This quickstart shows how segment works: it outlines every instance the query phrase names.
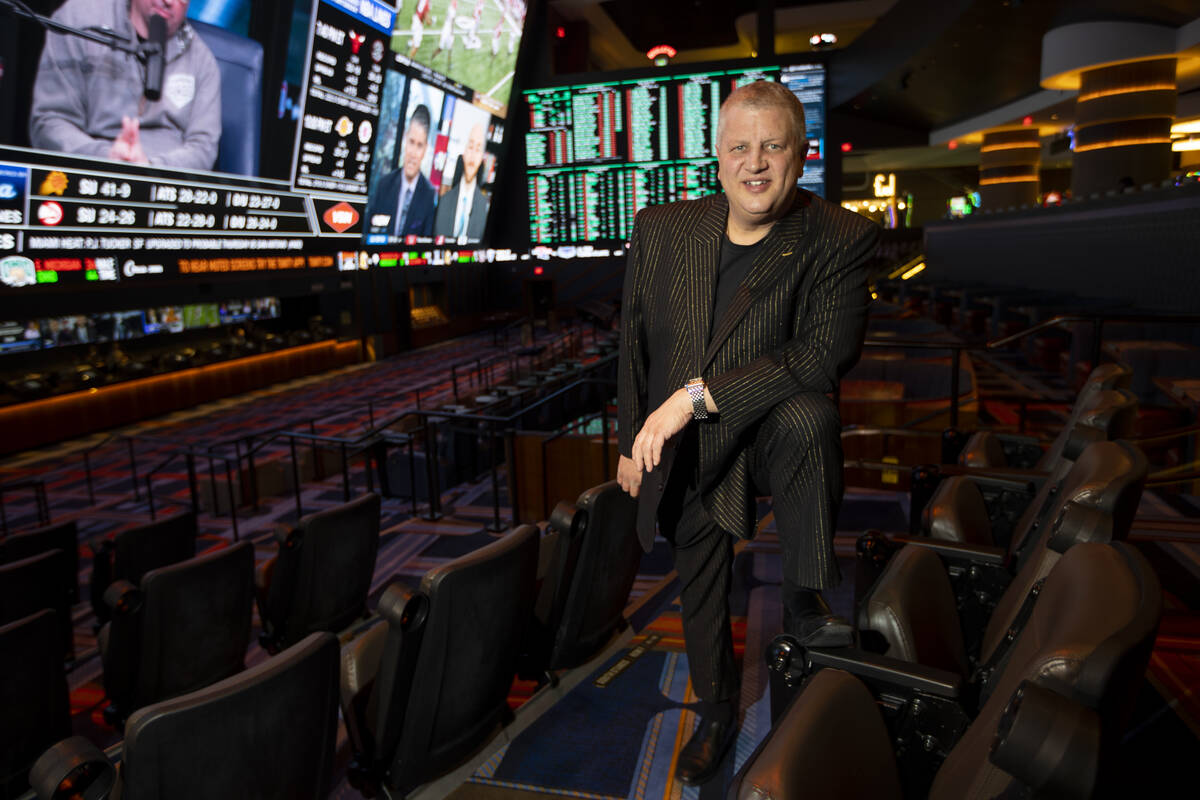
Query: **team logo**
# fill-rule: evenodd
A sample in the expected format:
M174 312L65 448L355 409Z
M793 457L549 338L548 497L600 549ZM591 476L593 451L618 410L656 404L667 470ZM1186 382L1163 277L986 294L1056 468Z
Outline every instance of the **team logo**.
M354 126L351 120L347 116L343 116L336 122L336 131L340 137L347 137L354 130Z
M370 140L373 134L373 126L369 120L363 120L358 127L358 138L361 144L367 144Z
M17 189L13 184L5 182L0 182L0 200L8 200L15 199L18 195Z
M327 209L321 218L326 224L337 233L343 233L357 224L360 218L358 212L349 204L343 201Z
M371 58L376 63L380 63L385 55L384 44L382 40L377 39L373 41L371 49Z
M366 40L366 36L355 31L350 31L349 34L352 52L353 54L357 55L362 45Z
M14 255L0 259L0 283L16 288L36 284L36 271L34 262L29 258Z
M67 176L62 171L51 171L42 182L39 190L39 194L44 195L56 195L62 197L69 184Z
M43 201L38 208L37 216L40 223L47 226L54 226L60 223L65 215L62 206L58 203L54 201Z
M176 109L182 109L194 99L196 86L195 77L190 74L175 73L168 77L162 93L164 98Z

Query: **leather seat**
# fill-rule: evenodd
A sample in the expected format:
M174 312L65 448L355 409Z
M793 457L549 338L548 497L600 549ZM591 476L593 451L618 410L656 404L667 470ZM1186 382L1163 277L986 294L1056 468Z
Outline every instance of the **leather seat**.
M1080 542L1122 540L1128 535L1147 475L1147 461L1138 448L1126 442L1099 442L1089 446L1047 498L1044 509L1009 550L922 539L907 540L860 602L858 616L859 630L871 630L883 639L889 653L901 658L932 658L942 668L964 673L964 658L977 666L987 664L1020 617L1023 604L1038 583L1069 548ZM963 649L958 648L953 629L960 628ZM933 558L907 551L928 550ZM938 642L922 649L916 641ZM930 573L942 569L944 577L936 578Z
M73 519L13 534L0 541L0 565L11 563L54 549L62 550L65 557L63 563L62 584L72 604L79 601L78 577L78 554L77 525Z
M522 674L533 677L552 676L553 671L574 667L589 661L626 623L622 616L643 555L636 531L636 503L614 480L583 492L575 504L559 503L550 517L548 533L541 542L541 561L548 566L540 590Z
M220 73L221 89L221 131L215 170L257 177L259 170L263 60L263 47L259 42L234 33L223 28L196 20L188 21L212 52Z
M1030 619L987 685L978 712L962 705L958 676L865 653L808 650L795 653L796 678L808 681L734 779L728 797L740 800L818 796L824 798L884 798L1043 797L1088 798L1105 781L1105 767L1113 763L1148 662L1162 609L1162 590L1151 567L1135 549L1123 543L1082 543L1066 552L1047 577Z
M303 516L295 527L281 526L275 532L279 553L259 565L254 577L263 631L259 642L270 652L276 652L316 631L339 632L367 613L367 599L374 571L379 543L381 500L379 494L369 493L350 502Z
M1129 389L1132 379L1132 370L1122 364L1106 363L1095 368L1079 391L1070 413L1060 432L1048 448L1042 451L1035 438L987 431L977 431L968 439L959 456L959 463L964 466L981 468L998 467L1031 468L1045 471L1051 469L1061 456L1071 431L1079 423L1082 416L1095 407L1098 395L1103 392ZM1120 421L1129 427L1113 431L1109 438L1127 438L1132 435L1132 419ZM1136 396L1130 393L1130 397L1136 405Z
M215 552L145 573L139 588L126 581L115 582L106 594L113 617L101 630L98 638L104 673L104 687L110 703L104 718L116 727L135 709L212 684L242 670L250 636L252 611L253 545L247 540Z
M162 517L149 523L120 531L111 539L100 539L92 542L93 564L90 587L91 603L99 624L108 620L108 607L104 601L104 595L111 583L121 579L137 586L145 574L151 570L191 558L196 554L197 523L194 511L187 511Z
M416 591L395 582L386 589L377 608L384 621L345 647L342 654L341 697L343 716L356 760L349 773L351 784L367 793L382 782L400 796L453 768L488 742L511 714L506 698L516 673L518 649L534 607L539 535L536 526L522 525L496 541L427 572Z
M24 559L0 566L0 626L25 618L46 608L55 611L55 623L57 625L60 661L74 658L74 639L69 596L63 585L63 576L68 559L61 549L52 549Z
M62 658L57 615L54 610L45 609L22 619L0 626L0 798L16 797L27 788L27 775L30 767L41 752L58 740L72 734L67 687Z
M119 777L103 752L81 736L60 742L40 757L30 773L30 782L39 798L86 797L90 800L118 796L125 800L209 800L213 798L254 798L258 800L316 800L327 797L332 789L334 756L337 736L337 640L331 633L315 633L274 658L211 686L143 708L133 714L127 722Z

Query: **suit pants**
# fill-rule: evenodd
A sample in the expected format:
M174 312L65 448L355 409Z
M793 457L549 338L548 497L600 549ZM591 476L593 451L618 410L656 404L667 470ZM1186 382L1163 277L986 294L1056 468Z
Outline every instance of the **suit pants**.
M759 424L749 445L751 476L756 493L771 495L783 556L783 591L785 604L790 593L832 587L841 581L832 543L843 488L840 418L835 404L823 394L804 393L793 396L772 409ZM710 705L736 700L739 682L733 652L729 599L732 576L733 536L716 526L702 504L698 473L697 432L694 424L684 429L659 508L659 528L672 550L681 586L682 622L694 694Z

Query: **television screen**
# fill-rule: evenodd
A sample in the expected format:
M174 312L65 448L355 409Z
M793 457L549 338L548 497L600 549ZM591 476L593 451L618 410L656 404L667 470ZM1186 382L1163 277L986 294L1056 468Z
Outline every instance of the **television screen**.
M594 83L582 83L525 91L531 127L525 141L531 243L536 245L628 241L635 212L648 205L696 198L719 191L715 139L719 105L736 87L753 80L777 80L788 86L805 107L809 152L799 186L825 196L825 66L816 62L790 65L697 71L674 70Z
M378 143L388 136L394 149L402 132L382 108L384 77L397 72L400 94L392 102L409 104L410 77L444 94L432 132L437 142L422 164L426 178L442 176L429 163L434 156L450 163L439 193L451 192L455 166L477 140L469 131L482 119L485 143L476 188L488 197L525 6L514 0L467 4L421 1L422 46L411 60L413 3L399 3L404 24L397 23L397 4L380 0L294 0L291 37L266 32L256 41L250 0L199 0L166 8L165 57L155 55L156 36L134 6L115 0L71 0L39 4L59 24L83 33L44 32L45 47L27 45L43 38L43 25L22 11L0 10L4 24L19 25L18 36L0 37L0 58L13 78L27 75L27 94L0 92L0 280L0 292L96 282L135 283L221 273L334 268L333 252L364 239L363 219ZM263 86L264 75L284 74L283 86ZM420 64L426 44L432 68ZM460 100L479 114L456 108ZM476 216L488 203L473 206Z

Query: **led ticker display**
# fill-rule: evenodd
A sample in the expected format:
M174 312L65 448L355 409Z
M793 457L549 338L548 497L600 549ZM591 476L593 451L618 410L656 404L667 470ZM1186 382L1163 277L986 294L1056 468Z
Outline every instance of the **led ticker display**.
M628 240L636 212L644 206L697 198L720 191L715 145L720 104L736 87L754 80L778 80L789 86L805 106L810 151L800 186L824 196L825 70L819 63L787 66L658 75L608 82L526 91L530 129L526 137L527 189L530 212L530 237L532 244Z

